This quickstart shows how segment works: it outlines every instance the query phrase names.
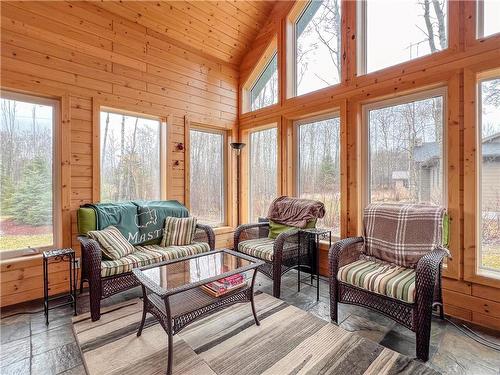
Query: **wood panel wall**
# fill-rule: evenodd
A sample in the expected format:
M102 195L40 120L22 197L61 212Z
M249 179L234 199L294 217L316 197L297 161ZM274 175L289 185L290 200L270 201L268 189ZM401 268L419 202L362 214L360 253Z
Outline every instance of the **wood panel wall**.
M1 2L1 89L55 98L61 100L61 167L62 181L61 192L62 246L73 246L80 253L77 241L76 210L81 204L99 200L99 188L95 177L99 167L98 150L99 138L97 123L99 106L103 105L119 109L169 118L168 133L167 198L184 201L184 151L178 151L175 146L184 142L184 119L186 115L194 122L231 130L237 123L237 104L238 70L233 66L197 53L190 48L172 40L159 33L107 11L91 3L90 2ZM1 306L43 297L41 255L1 262ZM51 268L50 283L51 294L61 292L67 288L67 273L61 264ZM232 231L227 228L217 231L217 246L229 246L232 242Z
M342 4L342 80L340 84L298 97L287 98L288 63L286 45L288 25L287 17L290 11L294 12L294 2L281 2L276 5L267 23L257 37L250 51L242 60L240 72L240 90L244 87L267 46L277 37L278 43L278 70L280 97L278 104L252 112L242 113L240 101L239 127L242 136L250 129L273 123L281 123L282 194L293 195L295 183L293 160L294 149L292 133L294 121L323 113L339 112L341 122L341 185L342 237L358 235L361 231L361 213L363 205L363 182L367 167L362 161L363 150L366 140L360 131L362 127L362 105L439 87L447 87L447 153L448 209L451 220L451 240L450 247L453 257L447 261L447 267L444 272L443 291L446 313L485 326L500 329L500 280L473 277L473 262L466 260L475 257L475 245L470 227L464 227L464 218L474 222L475 213L464 209L465 199L474 200L475 196L467 197L463 186L474 184L474 175L464 173L464 164L470 163L470 157L464 153L464 130L473 128L464 118L474 121L475 96L471 91L475 86L474 76L471 83L463 85L468 78L466 72L480 72L500 68L500 34L476 40L475 5L473 1L449 1L449 49L365 75L358 75L356 63L356 5L354 1L344 0ZM320 257L322 275L328 275L328 249L323 246ZM244 211L241 216L243 220L248 216Z

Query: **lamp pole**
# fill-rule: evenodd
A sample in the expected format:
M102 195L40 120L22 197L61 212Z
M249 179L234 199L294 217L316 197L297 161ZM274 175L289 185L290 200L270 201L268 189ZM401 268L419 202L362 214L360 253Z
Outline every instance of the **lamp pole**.
M237 218L236 223L238 226L239 222L240 208L239 204L240 188L240 159L241 151L246 145L245 143L235 142L231 143L230 144L231 148L234 150L237 158L237 172L236 181L237 185L236 198L236 204Z

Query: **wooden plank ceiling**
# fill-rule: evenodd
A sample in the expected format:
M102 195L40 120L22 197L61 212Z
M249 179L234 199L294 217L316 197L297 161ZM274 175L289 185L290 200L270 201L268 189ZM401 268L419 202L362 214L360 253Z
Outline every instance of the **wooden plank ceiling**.
M93 3L100 7L150 29L197 51L225 62L233 64L238 64L265 22L273 7L275 1L157 1L151 2L129 1L106 1Z

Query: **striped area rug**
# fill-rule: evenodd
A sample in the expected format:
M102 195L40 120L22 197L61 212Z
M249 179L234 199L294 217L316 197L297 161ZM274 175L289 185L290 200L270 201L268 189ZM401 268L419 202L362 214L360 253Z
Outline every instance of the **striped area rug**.
M266 294L255 296L261 327L254 324L249 304L238 304L190 325L174 338L174 374L218 375L227 374L277 374L344 374L348 375L363 374L437 374L425 365L359 336ZM91 322L89 314L83 314L73 319L73 328L82 352L88 375L108 374L137 375L165 374L167 357L167 335L153 318L149 318L141 337L135 337L141 317L142 302L136 299L103 310L102 318L97 322Z

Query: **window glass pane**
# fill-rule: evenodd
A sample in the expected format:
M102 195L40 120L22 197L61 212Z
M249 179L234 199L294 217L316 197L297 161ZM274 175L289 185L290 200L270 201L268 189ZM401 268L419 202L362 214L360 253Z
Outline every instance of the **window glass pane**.
M436 96L431 98L370 110L368 116L370 150L369 157L370 189L370 202L403 202L443 204L443 96Z
M101 111L100 118L101 176L101 202L114 202L132 200L153 200L161 198L160 149L160 134L161 122L158 120L133 116L119 113Z
M249 184L249 200L250 222L257 222L259 217L266 217L270 203L276 197L277 191L277 128L272 128L250 133L249 150L249 169L250 173Z
M296 94L300 95L339 83L341 74L341 0L326 0L324 1L312 1L306 8L296 24Z
M484 270L500 272L500 186L499 182L500 178L500 77L498 78L481 82L480 87L481 106L480 113L481 122L480 127L481 143L478 148L481 152L482 157L478 159L480 174L480 196L481 218L481 236L479 266Z
M191 129L190 132L190 214L198 218L199 221L210 225L220 225L225 223L224 196L224 138L223 134Z
M273 57L262 73L261 75L251 90L251 111L255 110L274 104L278 103L278 82L277 59L277 53L275 53Z
M53 154L54 106L37 104L28 98L20 100L1 98L1 120L0 141L1 145L0 162L1 177L0 200L0 250L11 250L49 246L53 244Z
M488 36L500 32L500 1L496 0L483 0L483 36Z
M334 118L302 124L298 128L298 154L299 159L298 170L298 191L299 197L317 200L323 202L325 206L326 214L324 218L318 221L317 226L331 228L333 236L340 236L340 121L339 117Z
M402 0L398 1L376 0L367 0L366 5L366 54L367 72L371 72L422 56L438 51L446 49L448 45L447 30L447 0Z

